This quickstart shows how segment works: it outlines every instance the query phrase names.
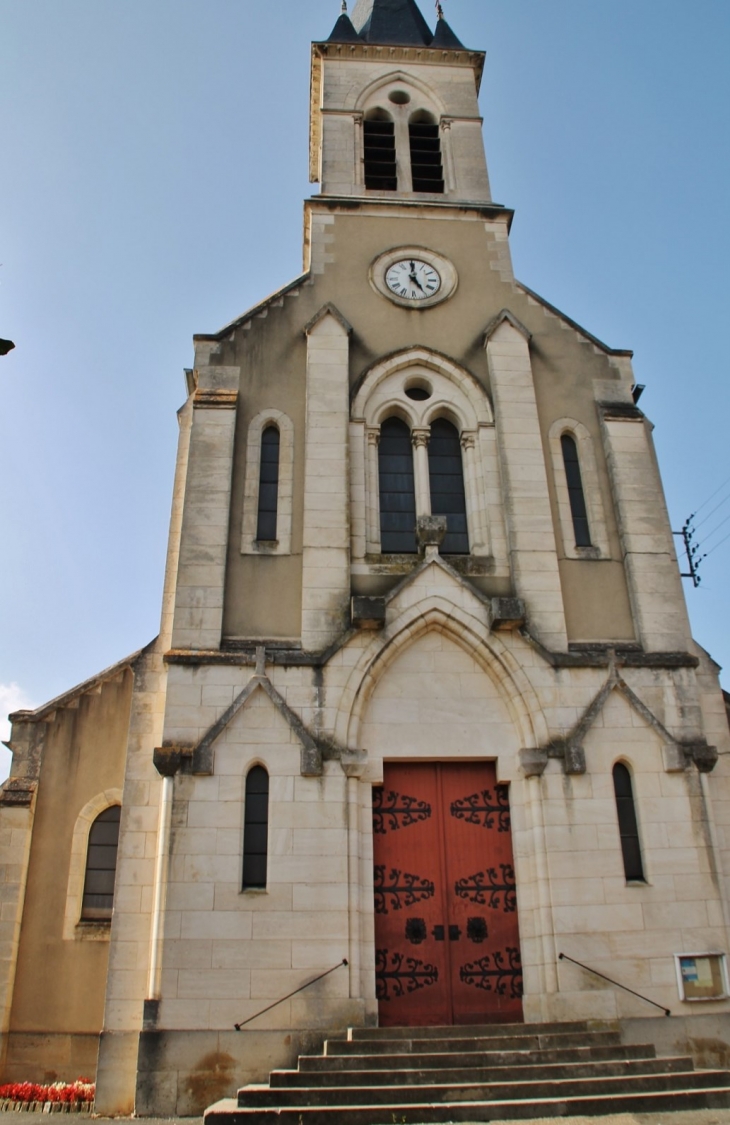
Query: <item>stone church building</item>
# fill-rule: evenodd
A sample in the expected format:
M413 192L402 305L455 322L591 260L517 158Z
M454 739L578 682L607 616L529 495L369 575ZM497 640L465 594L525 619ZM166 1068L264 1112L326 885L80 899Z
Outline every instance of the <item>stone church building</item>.
M320 1044L327 1031L352 1027L617 1019L627 1040L655 1039L725 1065L730 1057L730 736L717 665L692 638L649 421L640 410L630 351L609 347L514 277L510 253L511 210L491 198L478 99L485 53L465 48L442 17L433 33L413 0L360 0L312 50L310 175L321 191L305 202L304 273L218 332L197 335L180 433L160 634L151 644L46 706L12 715L13 768L0 800L2 1074L5 1079L96 1076L98 1112L192 1113Z

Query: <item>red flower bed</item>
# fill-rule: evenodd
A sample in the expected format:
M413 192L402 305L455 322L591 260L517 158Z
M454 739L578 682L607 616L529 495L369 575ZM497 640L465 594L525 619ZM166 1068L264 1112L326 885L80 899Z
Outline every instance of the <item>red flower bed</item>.
M10 1083L0 1086L0 1100L10 1100L23 1103L36 1102L56 1102L73 1104L94 1102L95 1093L95 1084L88 1079L80 1078L73 1083L38 1084L29 1082L17 1083Z

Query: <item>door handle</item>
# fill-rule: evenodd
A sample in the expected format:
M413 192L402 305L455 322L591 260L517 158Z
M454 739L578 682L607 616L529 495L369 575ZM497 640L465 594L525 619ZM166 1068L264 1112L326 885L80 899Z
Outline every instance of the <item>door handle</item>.
M458 925L449 925L449 937L450 941L455 942L459 942L461 935L461 931Z
M432 932L432 937L437 941L441 942L445 940L445 927L442 925L435 925Z

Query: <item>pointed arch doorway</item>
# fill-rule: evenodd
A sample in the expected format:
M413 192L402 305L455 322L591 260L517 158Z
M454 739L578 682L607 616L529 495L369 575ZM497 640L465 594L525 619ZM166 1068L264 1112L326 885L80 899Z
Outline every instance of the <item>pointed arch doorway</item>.
M376 983L380 1026L415 1026L522 1021L522 973L508 786L497 784L494 762L385 763L384 784L373 791L373 825L376 967Z

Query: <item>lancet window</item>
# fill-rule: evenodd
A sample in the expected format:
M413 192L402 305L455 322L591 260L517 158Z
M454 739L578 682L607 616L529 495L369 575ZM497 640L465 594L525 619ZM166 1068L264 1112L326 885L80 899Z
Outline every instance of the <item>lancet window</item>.
M430 498L432 515L446 515L448 531L441 549L445 554L469 554L469 542L461 444L458 431L447 419L439 418L432 422L428 447Z
M104 921L110 919L112 914L119 834L121 809L117 804L100 813L93 822L89 833L81 917L83 921Z
M386 553L414 553L418 550L415 531L416 521L416 507L413 456L409 426L398 418L392 416L382 424L378 451L381 549Z
M269 775L264 767L257 765L250 769L246 777L245 798L242 890L265 889L267 882L269 795Z
M591 546L591 539L586 502L576 441L570 434L562 434L561 439L561 444L576 546L581 547Z
M277 523L280 449L280 436L278 428L269 425L263 432L261 442L260 478L258 500L257 542L277 541Z
M631 774L627 766L620 762L613 767L613 778L624 868L627 882L644 882L644 874L642 856Z

